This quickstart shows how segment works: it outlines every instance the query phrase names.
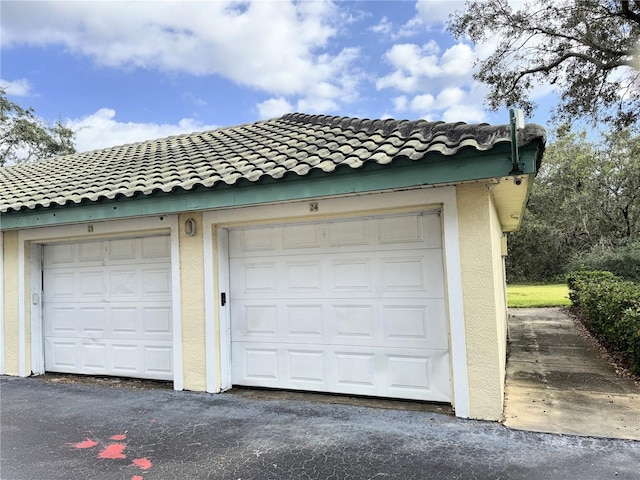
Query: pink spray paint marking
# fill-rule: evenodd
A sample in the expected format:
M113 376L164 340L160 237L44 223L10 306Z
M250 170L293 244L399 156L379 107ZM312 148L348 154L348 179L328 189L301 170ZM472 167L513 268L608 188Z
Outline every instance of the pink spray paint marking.
M153 464L145 457L142 458L134 459L132 463L132 466L136 466L143 470L149 470Z
M117 434L119 435L114 435L109 438L112 440L117 441L121 441L126 439L126 434Z
M138 475L134 475L131 479L132 480L143 480L143 477Z
M113 459L123 459L127 457L122 453L126 446L125 444L112 444L104 448L96 458Z
M91 448L97 445L99 443L95 441L88 438L87 437L84 441L73 444L73 447L77 449L86 449Z

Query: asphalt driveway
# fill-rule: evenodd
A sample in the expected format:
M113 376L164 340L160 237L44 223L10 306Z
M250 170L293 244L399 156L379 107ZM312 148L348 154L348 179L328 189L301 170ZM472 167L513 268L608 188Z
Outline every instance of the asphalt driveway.
M408 409L383 409L359 401L352 405L313 401L300 396L263 398L230 394L214 395L149 388L145 389L117 388L95 384L71 384L51 383L42 378L0 377L1 418L0 475L2 479L121 479L132 480L171 479L367 479L380 478L405 479L640 479L640 442L579 437L511 430L497 423L462 420L417 404Z

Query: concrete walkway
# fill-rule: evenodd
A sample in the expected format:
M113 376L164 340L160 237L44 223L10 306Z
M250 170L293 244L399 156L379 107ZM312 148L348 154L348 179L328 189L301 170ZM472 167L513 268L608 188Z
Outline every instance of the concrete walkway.
M541 432L640 440L640 388L631 380L616 376L614 369L603 359L592 339L584 336L569 317L557 308L542 309L514 309L510 311L510 351L507 369L505 412L505 426L516 429Z

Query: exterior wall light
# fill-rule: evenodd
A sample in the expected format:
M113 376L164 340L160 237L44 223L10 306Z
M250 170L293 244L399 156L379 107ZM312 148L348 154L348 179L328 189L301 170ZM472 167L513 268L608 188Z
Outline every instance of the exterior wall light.
M197 232L197 225L195 219L191 218L190 218L185 221L185 233L189 236L195 236Z

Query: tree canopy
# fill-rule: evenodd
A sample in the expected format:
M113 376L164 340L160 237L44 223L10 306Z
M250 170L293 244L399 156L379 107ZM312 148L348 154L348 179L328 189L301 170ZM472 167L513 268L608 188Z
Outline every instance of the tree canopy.
M493 109L503 106L520 107L529 115L536 106L532 96L541 84L553 85L560 98L555 114L560 121L572 121L579 116L593 124L603 122L618 127L627 127L640 123L640 0L538 0L525 2L520 8L514 9L507 0L476 0L467 2L465 11L454 14L447 25L456 38L467 37L476 43L498 40L496 49L486 60L481 60L475 78L489 86L487 105Z
M75 149L73 141L75 132L58 120L52 125L48 125L36 116L32 108L24 108L8 99L5 90L0 87L0 167L13 164L37 160L53 156L74 153Z
M594 250L602 254L634 246L634 251L640 249L640 143L640 137L634 136L627 130L611 132L598 144L591 142L585 132L573 132L567 127L559 127L555 141L549 144L541 170L533 186L521 230L510 237L507 261L507 273L511 280L548 280L565 273L571 268L585 264Z

